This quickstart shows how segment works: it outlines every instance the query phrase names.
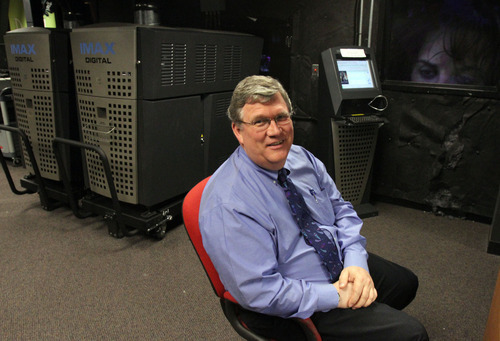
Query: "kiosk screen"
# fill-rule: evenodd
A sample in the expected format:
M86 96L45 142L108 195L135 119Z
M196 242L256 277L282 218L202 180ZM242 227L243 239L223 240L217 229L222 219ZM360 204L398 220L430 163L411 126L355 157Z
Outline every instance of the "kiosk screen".
M342 89L354 89L373 88L374 84L368 60L337 60L337 62Z

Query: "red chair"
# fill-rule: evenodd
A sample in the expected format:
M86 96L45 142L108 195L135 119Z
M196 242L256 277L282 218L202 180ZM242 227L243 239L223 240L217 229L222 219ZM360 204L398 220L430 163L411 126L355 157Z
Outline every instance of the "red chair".
M238 312L242 309L238 303L224 287L215 268L203 246L201 234L199 228L199 209L202 193L209 178L206 178L193 187L186 196L183 203L182 212L185 226L191 241L198 255L209 278L216 295L220 298L220 302L224 313L227 319L238 334L247 340L269 340L258 335L246 327L243 322L239 319ZM300 319L296 318L295 321L300 324L307 340L322 340L311 319Z

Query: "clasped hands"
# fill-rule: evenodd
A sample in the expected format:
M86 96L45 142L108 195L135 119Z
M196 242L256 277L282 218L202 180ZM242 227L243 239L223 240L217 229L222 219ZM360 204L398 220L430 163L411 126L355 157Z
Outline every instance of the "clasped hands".
M372 279L368 271L363 268L355 266L351 266L343 269L337 282L333 283L339 294L339 301L338 308L347 308L356 309L364 307L367 307L373 303L377 297L377 293Z

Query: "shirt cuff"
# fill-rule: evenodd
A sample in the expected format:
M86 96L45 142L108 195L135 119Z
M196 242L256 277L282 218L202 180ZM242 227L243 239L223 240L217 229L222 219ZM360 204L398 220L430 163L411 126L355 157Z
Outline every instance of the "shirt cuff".
M369 270L367 260L367 256L366 252L361 253L359 252L350 252L345 255L344 260L344 268L351 266L356 266L361 267L368 271L369 273Z
M339 295L334 285L332 284L316 284L316 289L318 296L317 311L325 312L338 307L339 302Z

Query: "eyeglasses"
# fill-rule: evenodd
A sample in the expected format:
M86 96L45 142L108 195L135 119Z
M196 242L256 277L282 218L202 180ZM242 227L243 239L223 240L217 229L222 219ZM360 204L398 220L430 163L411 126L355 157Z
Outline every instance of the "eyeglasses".
M291 123L292 122L290 114L279 114L273 118L262 118L255 120L251 122L247 122L240 120L237 121L237 122L250 125L254 127L257 131L264 131L268 129L271 123L271 121L275 121L275 122L278 127L283 127Z

